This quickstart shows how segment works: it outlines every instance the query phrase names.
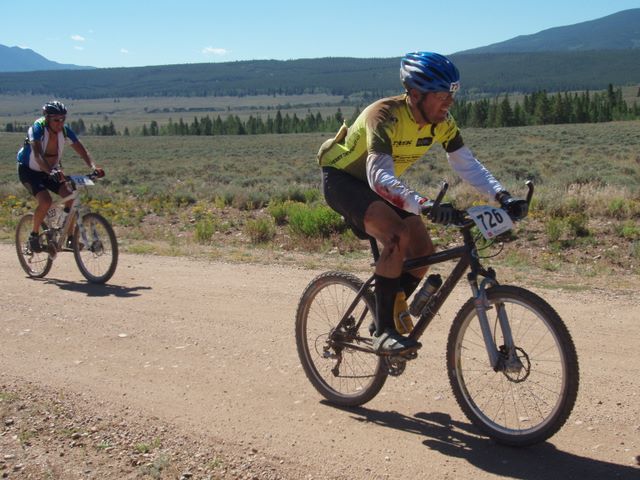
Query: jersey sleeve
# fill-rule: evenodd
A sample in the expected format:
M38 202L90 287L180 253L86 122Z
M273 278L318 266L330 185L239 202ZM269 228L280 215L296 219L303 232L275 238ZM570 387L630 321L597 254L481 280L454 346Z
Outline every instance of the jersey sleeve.
M395 206L411 213L418 214L421 212L421 206L426 199L411 189L395 176L393 159L389 154L373 153L368 155L366 163L367 178L370 188L387 201Z
M475 157L469 148L464 145L456 150L451 152L447 152L447 158L449 163L462 179L471 185L477 190L491 199L494 199L496 194L504 189L500 183Z
M36 121L28 131L28 138L30 142L38 141L42 141L44 137L45 129L44 122Z
M65 138L71 143L76 143L79 141L77 136L69 126L65 124L64 128L65 130Z
M383 118L381 118L381 112L378 112L367 121L365 131L367 138L367 148L368 154L383 154L392 155L393 148L391 139L393 134L391 125Z

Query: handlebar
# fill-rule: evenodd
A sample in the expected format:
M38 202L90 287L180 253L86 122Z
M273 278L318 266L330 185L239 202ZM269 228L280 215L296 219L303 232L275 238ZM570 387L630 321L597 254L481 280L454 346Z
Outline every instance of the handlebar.
M454 220L452 224L459 227L464 227L468 225L472 225L475 223L468 216L465 210L454 209ZM428 215L432 209L434 209L438 207L442 201L447 191L449 186L448 182L443 181L440 190L433 203L429 208L425 208L422 213ZM534 185L531 180L527 180L525 184L528 190L525 199L527 206L530 206L534 191ZM517 220L512 218L513 221Z
M56 179L61 182L67 182L72 181L71 176L66 175L62 170L52 170L49 174L49 176ZM100 168L97 168L85 176L92 180L99 178L101 178L105 176L104 170Z

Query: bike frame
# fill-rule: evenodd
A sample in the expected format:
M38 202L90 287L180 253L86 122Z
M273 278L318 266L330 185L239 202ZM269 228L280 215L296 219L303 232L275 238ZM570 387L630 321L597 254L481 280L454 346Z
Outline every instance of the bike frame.
M61 227L53 228L47 224L47 228L46 235L50 231L59 233L58 238L53 241L57 252L61 250L68 236L72 232L69 232L74 219L75 219L79 229L82 240L87 244L86 231L81 220L82 215L81 214L82 207L80 197L80 193L74 180L74 176L70 176L68 182L72 191L71 193L57 202L58 205L64 207L64 205L68 200L73 200L71 207ZM47 240L51 241L52 240L49 236Z
M416 340L420 338L462 277L469 268L467 279L471 288L482 332L485 345L492 368L497 371L503 368L516 370L522 366L517 358L508 320L505 310L502 305L497 305L499 322L505 343L507 354L506 359L496 345L491 330L486 312L490 307L487 300L485 290L489 287L498 284L495 272L492 268L486 269L481 265L474 238L472 232L473 222L469 221L459 226L463 239L463 245L428 255L406 260L403 265L403 271L409 271L453 260L458 260L441 287L431 296L420 317L409 337ZM339 330L341 326L345 325L359 302L374 281L373 274L357 293L355 298L343 316L335 331ZM377 260L378 247L375 239L370 238L374 260ZM371 348L363 347L350 343L348 347L363 351L375 353ZM357 324L359 328L367 312L366 308ZM483 277L482 282L478 283L478 277ZM357 340L366 341L367 339L360 337Z

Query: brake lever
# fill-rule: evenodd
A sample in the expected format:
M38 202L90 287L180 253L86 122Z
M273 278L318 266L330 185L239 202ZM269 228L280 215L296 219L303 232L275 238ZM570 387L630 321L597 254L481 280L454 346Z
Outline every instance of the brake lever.
M432 208L433 209L437 208L440 204L444 196L448 189L449 184L445 181L443 181L441 189L433 203Z

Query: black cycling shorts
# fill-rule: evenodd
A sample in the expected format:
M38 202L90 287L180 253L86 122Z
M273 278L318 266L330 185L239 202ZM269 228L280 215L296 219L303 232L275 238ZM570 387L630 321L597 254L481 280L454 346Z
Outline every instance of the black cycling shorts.
M18 174L20 181L25 187L34 197L41 191L48 190L58 194L62 184L53 178L47 173L36 171L33 170L20 164L18 167Z
M415 216L415 214L403 210L388 202L371 189L367 183L342 170L331 167L322 167L322 180L324 197L329 206L344 217L347 222L354 226L362 232L365 232L364 222L365 212L373 202L382 201L388 205L403 219L411 216Z

